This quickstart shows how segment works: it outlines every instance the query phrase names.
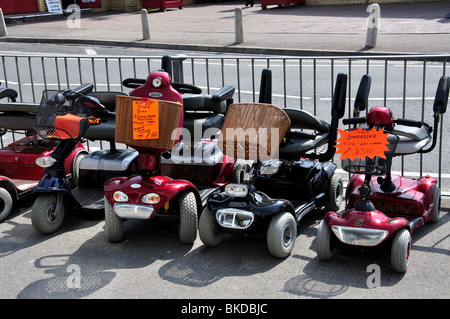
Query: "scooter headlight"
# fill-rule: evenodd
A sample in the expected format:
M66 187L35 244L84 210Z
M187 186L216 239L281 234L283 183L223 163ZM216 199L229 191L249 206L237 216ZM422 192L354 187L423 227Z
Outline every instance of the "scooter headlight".
M331 227L333 231L340 241L347 244L361 246L375 246L382 242L386 237L389 231L377 229L361 228L355 227L337 226L335 225Z
M143 203L150 204L155 204L159 203L160 199L160 196L158 194L154 193L150 193L145 195L144 195L141 200Z
M248 193L248 186L245 184L227 184L225 188L225 192L230 196L241 197L245 197Z
M56 159L50 156L44 156L36 159L35 162L38 166L45 168L51 167L56 161Z
M116 191L115 193L114 191L113 197L116 202L126 202L128 201L128 197L124 192L120 191Z

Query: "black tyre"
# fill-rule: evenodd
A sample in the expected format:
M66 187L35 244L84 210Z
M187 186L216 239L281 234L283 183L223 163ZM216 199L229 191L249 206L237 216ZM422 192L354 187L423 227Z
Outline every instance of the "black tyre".
M70 184L73 188L77 186L78 186L79 178L79 173L80 165L81 161L89 154L87 154L83 152L79 152L75 157L73 161L73 165L72 176L70 180Z
M432 216L430 220L430 222L432 222L434 223L439 221L440 217L441 197L441 192L439 187L437 186L436 185L434 190L433 197L433 205Z
M35 201L32 207L31 215L31 219L33 227L39 232L43 234L50 234L58 230L61 226L64 219L65 213L65 207L63 201L63 194L41 194ZM58 198L60 202L60 204L58 208Z
M337 176L336 174L333 174L330 180L330 182L328 192L328 198L329 198L328 202L325 206L327 210L332 211L336 211L340 209L340 205L342 204L343 198L344 188L342 178Z
M197 236L198 224L197 203L195 195L192 191L188 191L180 195L179 200L179 212L180 212L178 228L179 236L180 240L184 243L190 244L194 242Z
M105 228L106 236L109 242L113 243L121 241L123 237L123 221L120 217L115 214L111 205L104 197L105 215Z
M220 245L223 242L225 234L217 231L216 228L216 219L214 215L207 206L205 208L200 216L199 225L199 235L201 240L206 246L213 247Z

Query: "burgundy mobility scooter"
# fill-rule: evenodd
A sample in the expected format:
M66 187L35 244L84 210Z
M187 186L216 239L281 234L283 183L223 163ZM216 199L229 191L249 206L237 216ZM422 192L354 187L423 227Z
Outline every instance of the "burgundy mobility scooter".
M0 88L0 134L2 137L2 147L0 151L0 222L5 220L10 213L14 202L32 193L33 189L38 183L44 174L44 168L40 167L36 162L38 158L50 156L58 143L57 141L45 140L38 136L33 127L39 104L35 103L30 103L16 102L17 92L9 88ZM81 144L77 144L75 148L70 153L63 164L64 173L73 185L77 182L72 178L73 174L73 162L78 153L86 150ZM3 145L7 132L11 132L12 140L7 146ZM81 92L91 89L84 86L74 89L74 92ZM15 140L16 134L23 135L21 139Z
M348 185L346 193L346 209L340 213L328 212L320 223L317 236L317 255L322 260L328 260L332 258L335 248L344 247L384 248L390 252L391 266L396 272L406 272L410 258L411 246L411 236L414 230L428 222L437 222L440 215L440 190L435 179L427 175L417 179L391 174L391 164L394 156L431 152L436 145L439 120L446 110L450 84L450 77L442 76L439 82L434 103L434 128L423 122L403 119L394 120L391 110L385 107L372 107L366 117L346 118L343 123L356 125L366 123L366 131L379 130L387 139L385 155L369 156L362 156L354 153L356 147L351 151L354 156L348 157L341 155L343 169L353 174ZM365 108L355 110L356 115Z
M211 247L219 245L224 239L225 234L242 233L265 235L269 251L274 257L285 258L292 252L297 235L297 224L305 214L323 206L337 211L343 199L343 180L335 173L336 165L331 161L335 150L334 145L336 138L339 119L344 116L347 78L345 74L338 74L331 110L332 118L331 124L303 110L282 109L266 103L271 100L271 79L269 69L264 69L261 82L260 103L250 104L233 104L227 114L226 122L222 128L223 148L232 147L225 152L247 161L240 183L231 183L226 186L224 192L213 194L210 198L200 217L199 226L199 235L204 244ZM255 139L252 144L251 131L262 133L255 135L263 141L271 141L270 146L275 146L277 150L271 153ZM279 129L280 140L261 132L265 128L269 132L273 129ZM228 128L237 135L226 134ZM247 158L251 152L258 153L251 158ZM244 135L247 130L249 136Z
M31 211L32 224L37 231L43 234L50 234L59 229L68 210L81 211L89 213L103 212L104 206L103 185L105 181L117 176L131 175L137 171L137 163L138 155L136 150L116 148L114 139L115 135L115 104L117 95L127 95L120 92L92 92L93 84L84 84L90 89L83 92L66 91L45 91L43 95L34 126L38 134L48 141L58 145L49 158L43 158L37 161L40 166L45 167L45 171L37 186L33 190L37 195ZM90 153L83 148L76 155L73 161L73 170L72 179L77 183L71 183L62 169L63 164L80 145L87 140L101 140L110 142L110 149L102 149ZM92 122L91 118L98 119Z
M143 85L141 80L131 79L126 80L126 86L141 85L131 92L129 98L117 98L122 105L119 109L121 114L116 123L116 138L139 151L139 174L109 180L104 186L105 199L107 203L105 207L105 227L108 240L116 243L123 238L123 221L129 219L149 219L155 216L171 216L176 218L178 226L180 240L185 243L193 243L197 237L198 214L209 195L217 191L232 179L234 160L222 154L215 141L211 140L211 135L218 134L225 115L219 112L196 112L200 111L209 111L216 107L222 107L225 114L228 101L234 92L234 88L226 89L227 94L204 95L192 85L176 83L177 91L172 85L169 74L164 71L155 71L150 74ZM138 105L147 99L160 102L153 106L158 112L158 123L153 129L159 129L159 138L132 136L133 128L137 132L140 124L127 118L126 114L137 112ZM166 138L166 143L159 143ZM196 107L195 113L190 111ZM208 135L208 139L203 138Z

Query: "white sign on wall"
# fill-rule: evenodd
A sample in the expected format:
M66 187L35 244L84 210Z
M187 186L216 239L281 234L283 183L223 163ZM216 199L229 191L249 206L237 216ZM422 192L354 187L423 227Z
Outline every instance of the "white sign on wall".
M46 0L46 4L47 6L48 12L57 13L63 13L60 1L58 0Z

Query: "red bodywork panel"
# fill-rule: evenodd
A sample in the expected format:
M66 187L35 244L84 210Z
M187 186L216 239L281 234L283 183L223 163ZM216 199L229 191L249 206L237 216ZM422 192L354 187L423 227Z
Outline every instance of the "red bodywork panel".
M106 198L113 206L115 202L112 197L114 192L119 190L127 194L128 198L127 203L139 205L149 205L143 203L141 200L143 196L149 193L157 193L160 197L160 202L157 204L152 204L156 213L161 207L171 199L185 190L190 189L196 189L192 183L184 180L174 180L171 178L164 176L150 176L134 175L126 178L122 177L112 179L106 182L104 186L104 192Z
M43 156L50 156L52 152L57 145L59 141L38 139L37 144L33 143L33 137L25 137L13 143L12 143L0 150L0 179L7 180L12 183L16 179L21 180L38 181L43 177L45 169L39 166L35 163L36 159ZM73 160L78 153L85 150L82 144L79 142L65 162L66 172L68 174L72 173L73 167Z

